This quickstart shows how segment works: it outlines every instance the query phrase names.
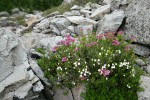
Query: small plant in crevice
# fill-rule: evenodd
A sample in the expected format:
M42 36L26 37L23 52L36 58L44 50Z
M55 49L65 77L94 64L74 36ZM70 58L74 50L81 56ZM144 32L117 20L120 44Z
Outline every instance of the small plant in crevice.
M65 87L70 89L80 84L85 84L86 88L86 90L82 95L84 98L84 100L137 100L137 93L140 89L139 85L139 81L141 73L141 70L135 64L135 59L136 57L129 46L130 42L129 43L124 40L124 37L120 31L116 37L113 32L109 32L105 34L91 34L80 36L79 35L77 39L73 38L69 35L66 36L64 40L60 41L58 45L54 47L49 49L49 53L42 57L41 59L37 60L40 67L44 70L45 74L46 77L50 79L53 83L53 84L57 85L61 87Z

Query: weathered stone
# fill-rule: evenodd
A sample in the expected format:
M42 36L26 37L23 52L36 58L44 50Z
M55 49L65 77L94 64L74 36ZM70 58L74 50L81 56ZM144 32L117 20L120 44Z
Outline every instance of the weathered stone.
M20 12L19 8L15 8L10 11L12 12L10 13L15 14Z
M106 2L111 4L111 10L122 9L122 10L126 10L126 8L128 5L128 3L129 5L132 0L106 0L104 1L108 1Z
M57 37L46 38L42 38L39 42L39 46L46 47L46 48L50 48L56 46L63 38L60 36L55 36Z
M105 15L103 19L100 21L99 21L98 25L97 34L106 33L107 32L111 32L109 31L113 32L117 31L120 26L121 25L123 20L125 17L124 11L114 11L113 13L109 15Z
M146 76L143 76L142 74L141 79L141 85L140 86L145 89L144 90L143 92L139 92L138 95L138 100L150 100L150 91L149 93L150 89L150 83L149 85L150 81L150 77Z
M136 40L134 41L140 43L147 45L150 45L150 22L149 24L150 20L150 10L149 10L150 8L149 3L150 5L150 0L132 0L128 7L127 6L126 14L127 18L126 23L126 29L125 31L127 35L127 38L134 37L135 37Z
M49 81L44 77L44 73L35 61L30 59L29 62L31 67L33 71L36 75L36 76L42 80L46 85L51 85L47 82Z
M95 10L90 17L90 18L94 19L98 19L102 18L105 14L110 13L110 5L106 5L104 6L103 6Z
M147 64L141 59L137 59L135 60L136 64L138 64L140 66L145 66Z
M20 99L23 99L24 98L28 95L28 91L32 88L32 84L29 82L27 82L27 83L20 87L16 90L14 95L16 95L14 96Z
M147 71L150 75L150 66L149 64L146 68Z
M6 94L2 100L13 100L14 94L14 92L9 92L11 93Z
M82 17L83 16L69 16L71 17L66 17L71 23L83 25L92 24L97 24L97 22L91 19Z
M5 11L1 12L0 13L0 17L8 17L9 15L9 13Z
M55 25L58 30L61 31L65 29L66 29L66 27L71 25L71 23L69 22L70 21L65 18L55 18L49 22L51 23L49 24Z
M135 54L145 57L148 57L150 54L150 49L147 47L140 45L136 44L133 44L129 46L134 49Z
M40 81L35 84L37 85L34 85L33 90L35 92L39 92L44 89L44 87Z
M11 91L14 89L16 89L20 86L19 83L22 84L25 82L27 82L28 79L27 68L29 65L26 65L25 63L21 65L15 67L12 74L7 77L7 78L0 82L0 93L3 91L5 91L3 90L9 86L14 85L12 88L12 89L9 87L11 90L6 90L10 92Z
M73 10L80 10L82 8L77 5L75 5L70 9Z
M61 89L57 88L56 87L55 92L53 99L56 100L73 100L73 98L70 90L67 89ZM64 92L66 92L66 90L68 90L68 91L67 95L64 95Z
M76 86L72 89L74 98L76 99L74 100L84 100L82 96L81 95L84 91L85 93L85 86L83 85L78 85Z
M78 25L75 29L76 34L81 35L93 34L92 33L93 29L93 25Z

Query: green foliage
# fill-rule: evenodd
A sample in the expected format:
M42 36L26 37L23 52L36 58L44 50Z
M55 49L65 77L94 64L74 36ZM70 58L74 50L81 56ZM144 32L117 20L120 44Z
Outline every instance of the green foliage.
M20 25L24 25L25 27L26 23L24 17L25 16L18 16L20 17L16 17L10 20L17 22L16 23Z
M29 12L33 10L42 10L42 11L52 7L57 6L61 4L63 0L0 0L0 11L12 11L10 10L16 7L20 8L21 10L22 8Z
M65 40L60 42L61 45L55 47L50 50L47 51L50 52L43 57L43 58L38 60L38 63L44 71L45 72L45 76L50 79L53 83L63 87L72 88L77 85L83 83L84 83L86 87L86 91L83 95L84 99L87 100L137 100L137 91L139 91L140 90L139 85L139 81L141 73L141 70L136 66L135 65L135 56L131 48L127 47L129 43L125 42L124 38L119 32L117 36L114 36L114 34L110 32L111 33L97 35L93 34L90 34L86 36L80 36L78 37L76 42L75 43L75 39L69 36L66 36Z

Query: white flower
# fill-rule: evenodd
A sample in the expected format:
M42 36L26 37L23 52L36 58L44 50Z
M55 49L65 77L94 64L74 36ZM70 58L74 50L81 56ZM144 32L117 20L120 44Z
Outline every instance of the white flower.
M100 63L97 64L100 65Z
M80 65L80 62L77 64Z
M96 62L96 59L93 60Z
M114 69L115 69L115 65L112 65L111 68Z
M127 87L130 88L132 88L128 85L127 83Z
M101 53L98 54L101 56Z
M48 68L48 71L50 71L50 68Z
M100 62L100 59L96 60L99 62Z

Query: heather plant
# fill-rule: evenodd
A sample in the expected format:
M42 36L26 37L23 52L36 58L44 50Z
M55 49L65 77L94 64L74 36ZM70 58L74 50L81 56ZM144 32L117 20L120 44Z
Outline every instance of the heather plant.
M79 84L85 84L86 88L86 91L81 95L83 96L85 100L137 100L137 91L139 91L139 82L141 71L135 64L135 56L131 48L127 45L129 45L129 43L125 41L123 36L122 33L124 32L120 32L115 37L115 33L109 32L105 34L91 34L78 36L77 38L74 38L69 35L66 36L64 40L60 41L60 43L56 46L52 48L49 48L48 53L49 54L45 53L45 57L44 55L43 58L38 60L38 63L44 71L45 72L45 76L50 79L53 83L54 84L61 87L66 87L70 89Z

